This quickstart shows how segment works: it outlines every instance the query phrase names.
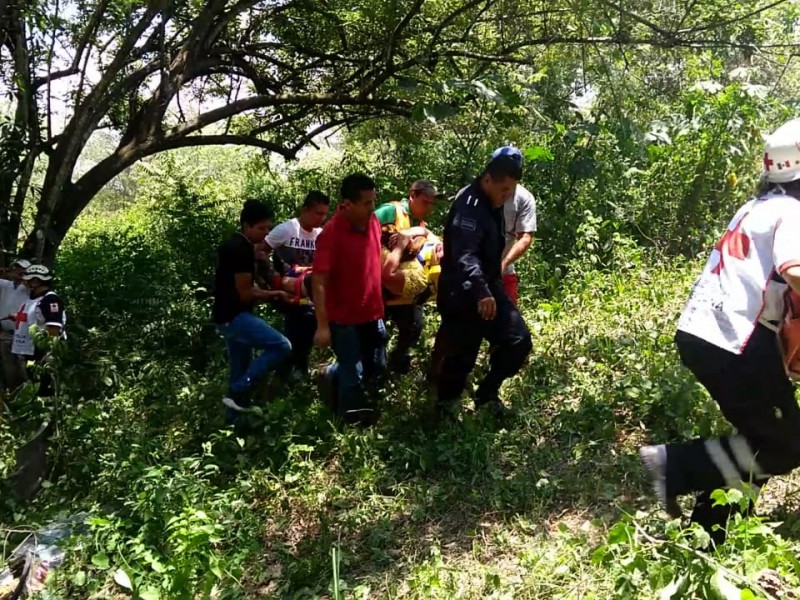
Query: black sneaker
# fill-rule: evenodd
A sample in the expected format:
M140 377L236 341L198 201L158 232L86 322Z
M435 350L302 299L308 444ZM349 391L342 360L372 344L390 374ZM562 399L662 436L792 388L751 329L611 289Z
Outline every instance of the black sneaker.
M353 425L366 428L373 426L378 422L380 415L379 411L373 408L363 408L346 411L343 417L344 424Z
M515 419L517 415L516 411L506 406L499 400L493 400L486 402L475 402L475 408L477 412L485 412L491 415L496 421L507 421Z
M388 368L389 372L398 375L407 375L411 370L411 357L407 355L393 355L388 362Z

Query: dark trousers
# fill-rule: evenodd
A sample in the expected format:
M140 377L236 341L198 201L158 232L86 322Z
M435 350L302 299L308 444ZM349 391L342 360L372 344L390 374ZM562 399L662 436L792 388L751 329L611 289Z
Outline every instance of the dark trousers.
M330 383L334 397L333 408L335 413L347 422L359 422L362 411L371 410L369 396L373 395L380 383L386 367L386 333L383 319L356 325L344 325L331 323L331 346L336 358L336 363L328 367L326 375Z
M441 325L437 330L434 341L427 372L427 378L429 382L437 382L442 371L445 354L446 345L445 332Z
M49 355L42 348L36 348L35 353L33 357L15 355L22 366L22 374L23 378L20 385L26 381L32 381L38 384L37 396L44 398L52 397L55 392L55 387L53 377L49 371L52 367L49 364ZM28 368L27 364L30 359L33 363L33 369Z
M479 385L475 398L476 406L499 400L499 390L503 381L519 372L532 348L530 333L521 315L504 291L498 289L495 293L498 311L494 320L482 320L477 311L477 306L466 308L457 303L451 306L446 301L438 303L442 321L437 339L444 346L442 365L438 378L438 404L443 408L451 406L458 401L465 387L469 374L474 367L482 340L486 339L492 347L489 371Z
M708 530L713 523L723 525L728 512L728 507L711 508L710 494L714 489L736 487L743 481L761 486L772 476L786 473L800 465L800 415L793 388L784 371L775 333L759 324L741 355L726 351L684 332L677 332L676 341L681 359L718 404L724 416L737 429L737 434L710 440L699 439L683 444L667 445L667 493L671 496L700 491L693 518Z
M306 305L291 305L283 308L284 316L284 333L292 345L292 351L290 365L305 373L309 371L309 358L313 345L313 340L317 325L315 313L313 307Z
M393 349L389 357L388 364L389 371L400 373L407 373L410 369L411 358L409 350L420 340L424 323L424 315L422 306L414 304L405 304L401 305L390 305L385 307L385 318L387 322L392 322L397 329L397 338Z

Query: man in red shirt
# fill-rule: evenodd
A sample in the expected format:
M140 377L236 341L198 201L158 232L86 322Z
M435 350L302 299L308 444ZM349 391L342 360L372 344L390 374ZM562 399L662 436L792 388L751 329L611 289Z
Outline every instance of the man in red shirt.
M383 320L384 311L381 284L380 224L374 214L376 193L374 181L362 173L346 176L341 185L341 203L336 214L326 225L316 240L316 251L313 264L312 286L317 322L315 342L320 347L331 346L338 362L327 369L326 376L332 385L334 397L334 412L346 422L367 424L375 421L377 414L368 404L362 384L375 382L386 369L386 332Z

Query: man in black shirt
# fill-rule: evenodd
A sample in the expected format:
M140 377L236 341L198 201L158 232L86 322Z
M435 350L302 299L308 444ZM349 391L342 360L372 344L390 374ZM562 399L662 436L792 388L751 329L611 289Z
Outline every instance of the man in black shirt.
M255 303L288 298L287 292L259 289L255 284L256 261L255 244L263 241L269 229L271 215L268 207L258 201L247 201L242 210L240 218L241 229L218 249L218 262L215 277L215 296L213 310L213 318L218 330L225 340L230 361L230 378L228 394L223 398L223 404L231 411L240 412L248 409L252 402L251 394L258 382L290 356L291 346L287 338L252 313ZM255 360L251 360L253 348L263 351Z
M445 356L438 382L438 405L441 412L446 413L456 404L465 387L468 376L474 366L482 340L486 339L492 346L489 372L480 384L474 399L476 408L486 407L497 416L504 416L508 411L499 399L499 390L503 381L518 372L532 348L530 333L520 314L506 292L502 280L502 258L505 242L504 203L512 196L521 177L521 165L508 156L499 156L489 163L481 176L458 194L448 215L443 236L444 250L438 287L437 304L442 317L440 334L445 343Z

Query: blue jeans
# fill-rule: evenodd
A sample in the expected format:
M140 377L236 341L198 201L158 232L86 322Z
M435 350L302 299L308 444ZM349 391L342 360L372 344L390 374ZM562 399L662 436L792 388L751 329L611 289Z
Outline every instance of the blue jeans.
M349 412L367 408L365 385L373 386L378 384L386 368L386 330L382 319L358 325L342 325L331 323L331 346L338 362L328 367L327 377L331 383L336 400L336 414L346 418Z
M290 356L291 352L291 345L287 338L250 312L239 313L230 323L216 326L224 339L228 350L230 369L229 394L233 398L247 404L251 393L258 382ZM254 349L263 351L252 361L252 353Z

